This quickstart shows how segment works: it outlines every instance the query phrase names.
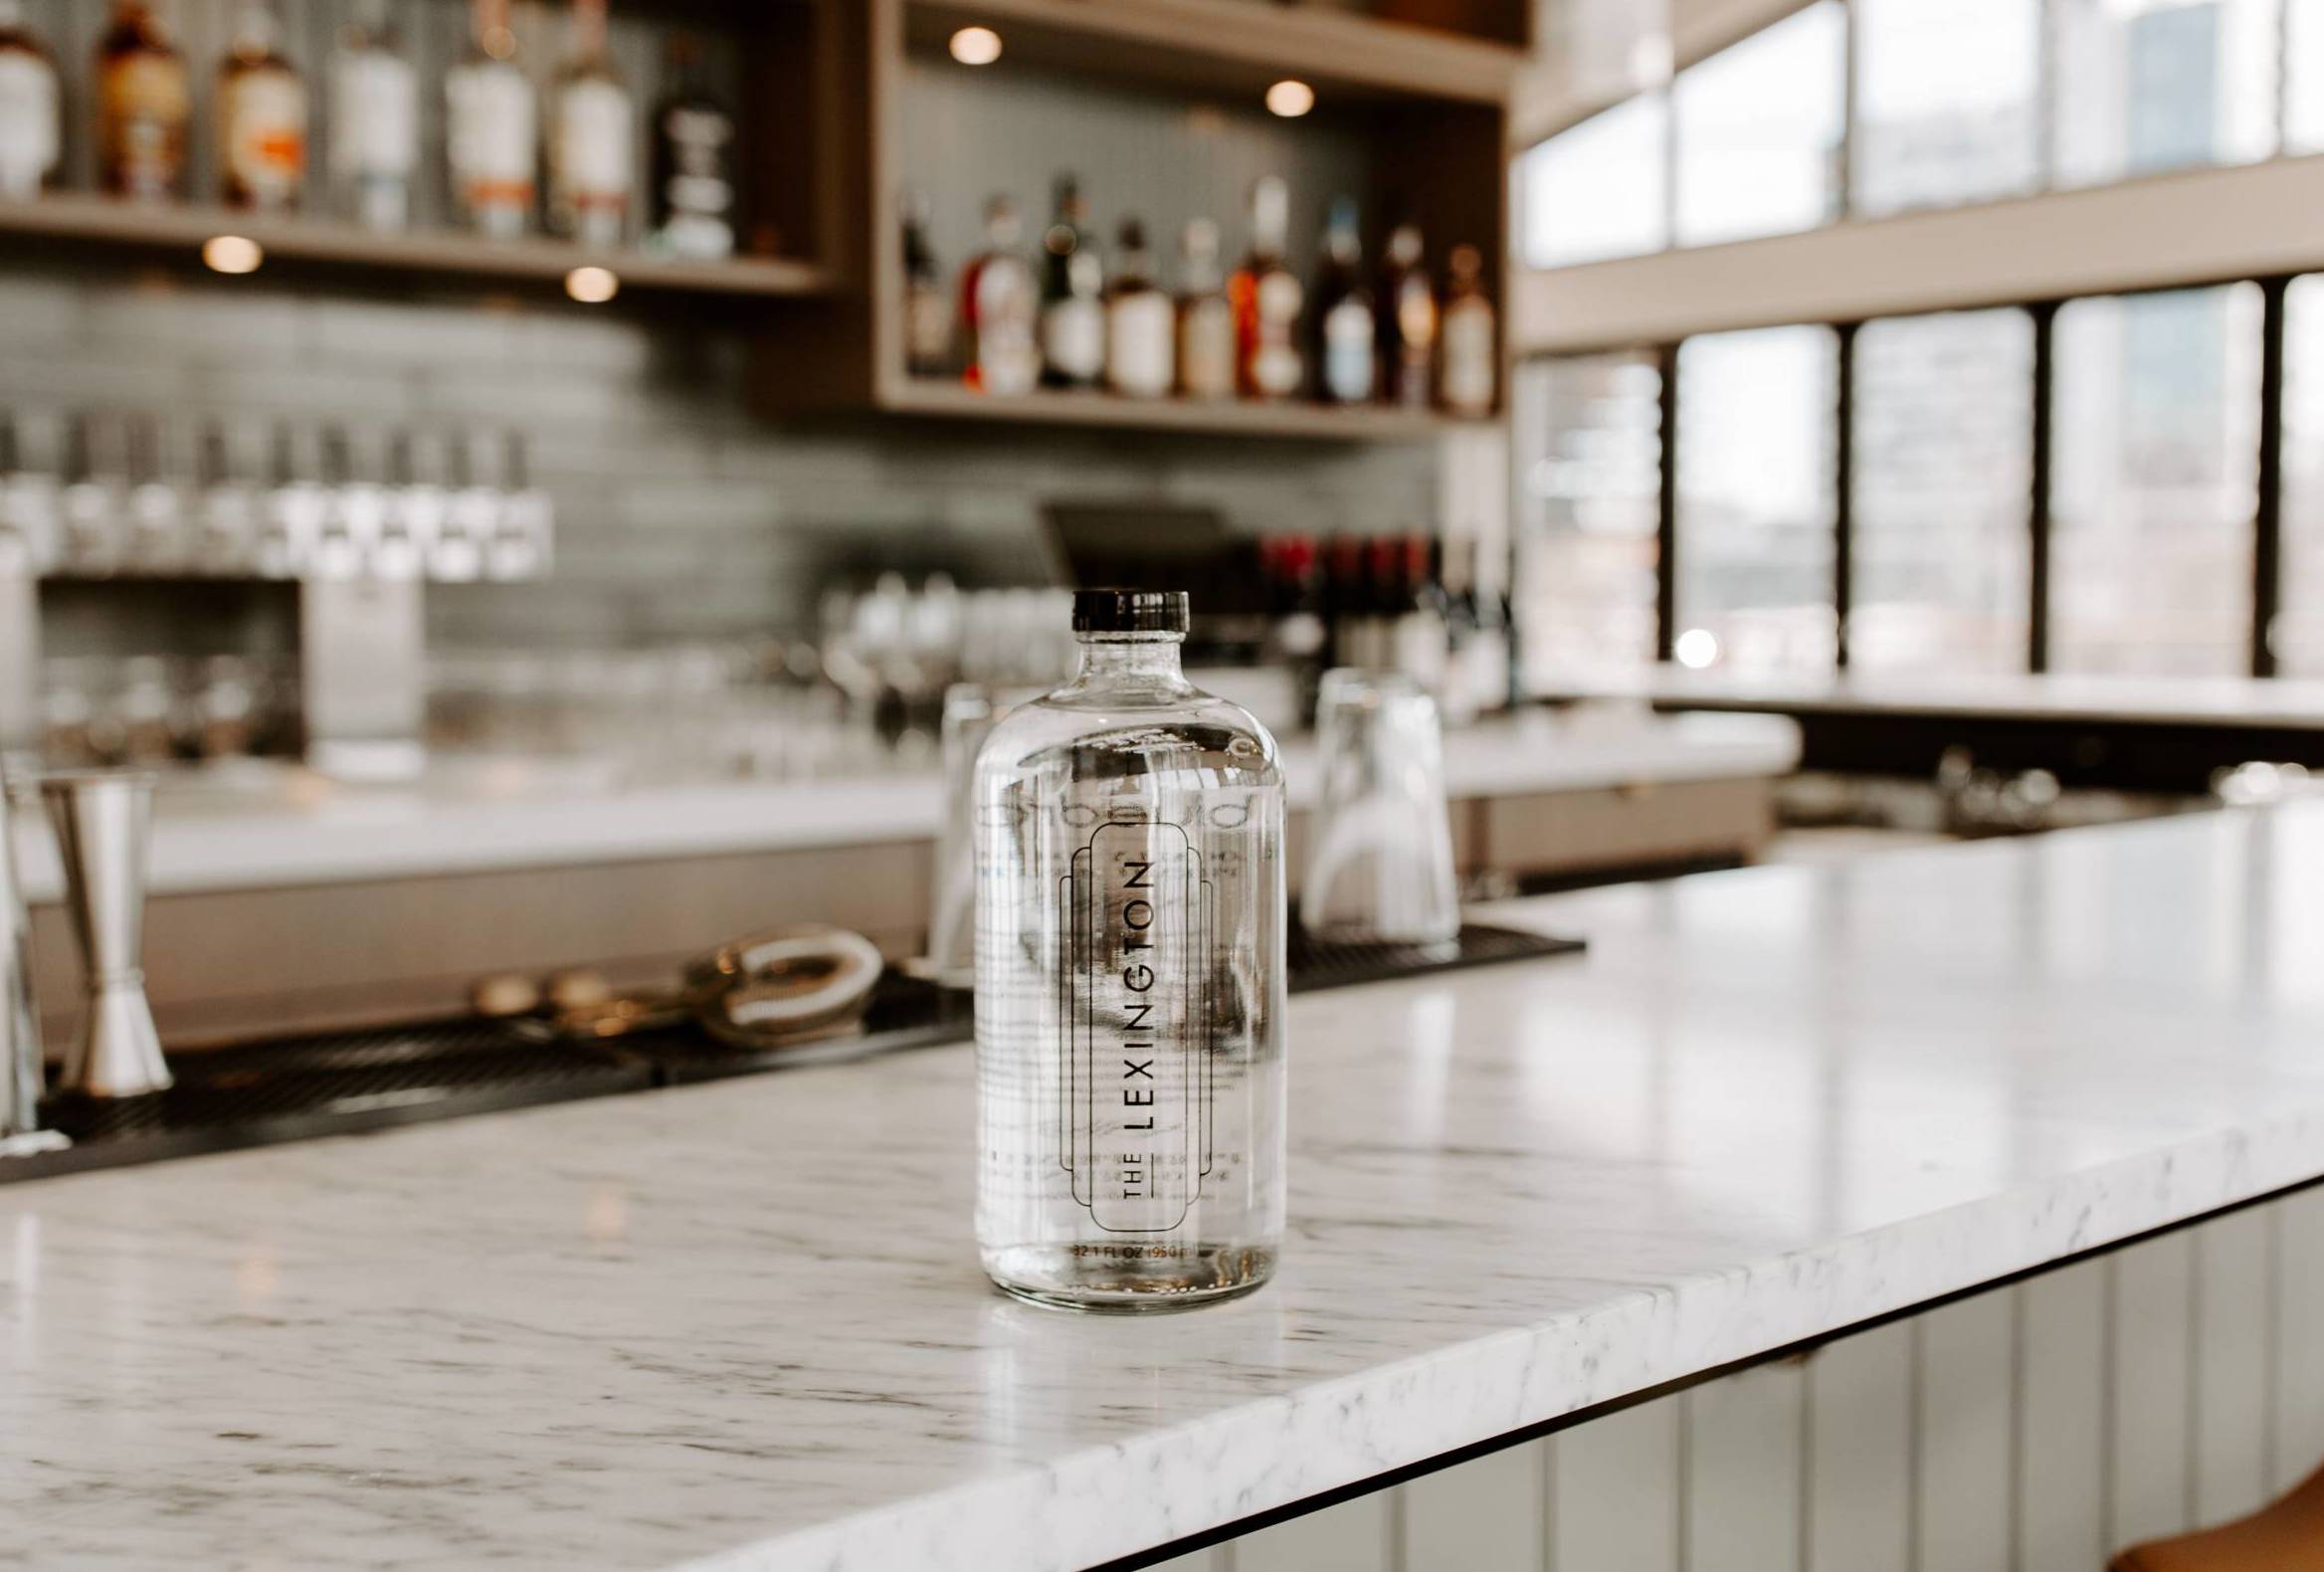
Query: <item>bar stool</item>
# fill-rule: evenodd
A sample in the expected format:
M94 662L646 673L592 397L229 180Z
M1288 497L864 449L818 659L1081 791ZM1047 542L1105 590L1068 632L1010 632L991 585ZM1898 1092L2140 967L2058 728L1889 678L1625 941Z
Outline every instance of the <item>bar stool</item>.
M2245 1517L2213 1528L2131 1547L2116 1556L2109 1572L2324 1572L2324 1469L2318 1470L2281 1499Z

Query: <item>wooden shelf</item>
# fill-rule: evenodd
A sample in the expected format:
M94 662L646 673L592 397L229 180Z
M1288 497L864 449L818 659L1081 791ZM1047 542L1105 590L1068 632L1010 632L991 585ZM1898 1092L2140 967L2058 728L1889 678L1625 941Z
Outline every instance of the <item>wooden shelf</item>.
M893 379L880 391L879 408L892 413L950 419L1107 428L1129 431L1201 433L1370 442L1427 440L1449 431L1491 426L1492 421L1382 407L1334 407L1304 403L1208 402L1173 399L1136 399L1098 392L1038 391L1022 395L987 395L953 382L928 379Z
M314 219L267 217L202 206L142 206L83 193L56 193L34 202L0 202L0 239L138 252L199 268L201 244L214 236L232 234L255 240L268 254L267 272L284 263L434 279L527 281L559 288L568 272L582 265L600 265L616 273L625 291L762 297L818 296L835 293L835 280L820 266L789 260L742 257L717 262L659 258L626 249L607 251L542 237L501 242L436 232L377 233L349 225Z
M1504 103L1526 55L1515 46L1435 28L1312 7L1286 8L1244 0L907 0L906 37L914 47L939 49L954 28L975 23L1000 31L1006 48L1000 64L1027 63L1120 80L1134 79L1231 91L1260 89L1277 78L1293 75L1315 87L1325 98L1352 90L1359 96L1442 99L1495 105Z

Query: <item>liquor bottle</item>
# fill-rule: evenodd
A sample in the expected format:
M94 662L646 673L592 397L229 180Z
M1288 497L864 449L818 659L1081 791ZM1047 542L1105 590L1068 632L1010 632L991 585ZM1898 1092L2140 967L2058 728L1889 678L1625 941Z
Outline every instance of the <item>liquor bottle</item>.
M429 562L429 577L450 582L468 582L482 578L488 549L499 527L500 497L496 490L480 482L474 463L470 439L466 432L455 432L448 437L446 495L442 523Z
M199 573L222 576L238 576L251 567L256 519L252 491L237 480L227 431L215 421L205 427L197 454L194 538L190 566Z
M287 579L300 577L310 569L321 528L325 504L323 492L302 462L299 436L289 423L277 424L271 450L269 483L259 516L253 563L260 578Z
M12 412L0 411L0 570L39 576L54 570L59 548L59 501L56 476L26 468L19 445L18 427Z
M67 572L84 576L106 576L115 570L126 520L126 492L117 446L118 423L96 413L76 413L68 423L59 502L60 562Z
M152 6L137 0L116 0L97 55L97 172L100 190L146 202L182 198L193 93L188 70Z
M654 111L650 203L655 248L674 256L714 260L730 256L735 248L736 190L732 165L736 135L735 118L708 89L701 44L693 34L681 32L673 35L666 50L666 71L672 86Z
M1072 602L1081 666L1069 683L1002 718L980 751L976 768L978 1182L976 1229L983 1269L1006 1292L1043 1305L1130 1311L1197 1304L1251 1291L1273 1273L1284 1228L1284 1148L1282 782L1272 738L1248 712L1187 684L1179 665L1189 615L1184 594L1085 589Z
M0 199L23 200L38 196L55 174L61 154L61 84L52 56L38 36L26 25L22 0L0 0Z
M329 140L330 205L334 215L376 231L396 231L409 226L420 139L417 77L389 26L385 0L362 0L340 33L330 66Z
M1032 390L1040 379L1041 359L1037 330L1039 311L1037 286L1031 270L1018 250L1022 222L1016 203L1008 196L995 196L988 204L986 216L986 249L963 273L961 313L967 352L965 379L970 387L997 394L1021 394Z
M414 433L399 429L390 441L387 471L387 500L378 555L378 572L382 578L418 578L426 575L441 532L445 508L445 493L432 472L423 472Z
M1310 536L1295 535L1268 542L1266 560L1270 622L1266 643L1267 663L1290 671L1297 690L1297 711L1303 724L1312 724L1320 684L1330 656L1329 628L1325 619L1316 543Z
M535 157L538 140L537 105L532 83L518 63L518 43L509 22L509 0L475 0L470 48L447 76L447 148L454 203L469 227L490 237L507 238L523 234L531 226L535 196Z
M1369 402L1375 396L1377 379L1376 325L1371 292L1363 280L1357 209L1353 200L1342 196L1333 203L1323 244L1310 317L1317 398L1325 403L1356 404Z
M1117 393L1142 399L1168 396L1175 384L1175 311L1172 299L1154 281L1143 222L1133 216L1123 219L1118 234L1116 269L1105 295L1105 366L1108 385Z
M607 44L607 0L573 0L570 49L555 83L549 142L549 219L553 232L595 247L619 246L626 237L632 198L635 133L632 98L613 63Z
M1391 550L1402 556L1393 581L1396 597L1388 629L1388 667L1410 677L1432 695L1441 691L1446 679L1450 642L1449 618L1430 535L1416 534L1389 543Z
M1182 236L1182 261L1178 306L1178 387L1183 396L1200 399L1232 398L1237 390L1237 342L1235 313L1221 276L1219 227L1207 218L1189 222Z
M1053 387L1080 388L1097 386L1104 373L1105 332L1102 266L1085 231L1086 207L1072 176L1061 176L1056 183L1056 215L1044 238L1044 270L1040 331L1044 365L1042 381Z
M1288 227L1288 191L1282 179L1266 176L1256 183L1252 196L1251 251L1231 282L1230 295L1237 323L1239 388L1247 397L1283 400L1299 393L1305 374L1297 334L1304 290L1284 259Z
M904 278L902 334L907 368L915 376L941 376L949 370L951 317L939 266L927 233L930 214L929 203L923 192L908 192L903 199L902 255Z
M290 211L298 207L304 181L307 127L307 99L303 78L280 49L280 25L271 0L241 0L236 9L232 44L217 73L216 105L221 197L228 207L275 212Z
M184 556L184 533L179 494L164 473L161 430L158 421L148 413L132 417L126 425L126 511L121 553L124 566L139 573L164 573L179 566Z
M1423 236L1417 225L1401 224L1391 234L1376 297L1378 353L1385 401L1407 409L1427 409L1432 402L1434 366L1438 335L1438 307L1434 286L1425 266Z
M521 432L511 431L505 434L498 520L484 564L486 577L499 580L521 580L537 577L549 571L553 548L553 505L547 493L532 483L525 439Z
M377 523L377 487L357 480L348 436L342 428L330 427L323 432L320 445L320 509L308 564L310 575L324 579L357 578L364 568L376 531L365 526Z
M1482 256L1474 246L1462 245L1453 249L1449 260L1449 278L1442 317L1442 364L1440 376L1440 399L1445 408L1460 415L1483 415L1491 412L1497 390L1497 339L1494 307L1484 289Z

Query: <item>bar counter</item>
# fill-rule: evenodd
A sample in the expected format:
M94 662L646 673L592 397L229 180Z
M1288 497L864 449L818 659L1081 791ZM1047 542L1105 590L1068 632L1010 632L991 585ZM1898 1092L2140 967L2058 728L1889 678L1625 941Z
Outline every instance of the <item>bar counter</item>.
M1587 955L1304 997L1292 1003L1292 1236L1280 1278L1242 1302L1136 1322L1066 1316L1010 1303L983 1286L969 1236L972 1057L968 1048L136 1170L33 1182L0 1192L0 1511L11 1555L73 1566L522 1566L1072 1572L1156 1548L2324 1177L2324 804L2304 803L1799 868L1764 868L1502 905L1489 915L1587 935Z

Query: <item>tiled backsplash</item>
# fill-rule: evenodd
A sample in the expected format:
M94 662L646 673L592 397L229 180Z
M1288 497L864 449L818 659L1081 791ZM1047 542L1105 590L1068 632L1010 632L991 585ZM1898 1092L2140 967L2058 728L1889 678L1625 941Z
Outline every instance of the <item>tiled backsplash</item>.
M766 334L765 353L781 355L781 316L746 330L735 317L685 318L542 303L368 296L107 270L73 272L18 261L0 270L0 400L19 419L30 463L53 463L60 417L78 407L155 411L177 424L169 449L181 463L196 424L216 417L237 430L236 449L255 465L273 421L346 425L369 455L389 429L518 429L527 435L533 480L556 499L557 570L545 583L444 587L430 594L431 640L443 646L615 646L802 628L829 573L948 568L973 582L1038 581L1044 574L1040 508L1050 499L1156 499L1218 506L1239 527L1382 532L1430 525L1437 507L1435 449L949 426L870 419L775 427L747 407L748 330Z

